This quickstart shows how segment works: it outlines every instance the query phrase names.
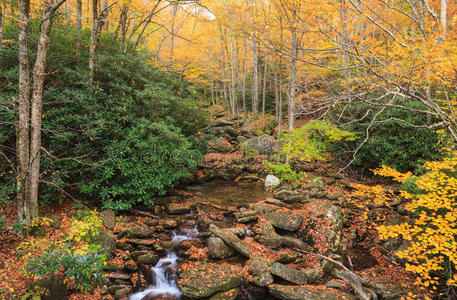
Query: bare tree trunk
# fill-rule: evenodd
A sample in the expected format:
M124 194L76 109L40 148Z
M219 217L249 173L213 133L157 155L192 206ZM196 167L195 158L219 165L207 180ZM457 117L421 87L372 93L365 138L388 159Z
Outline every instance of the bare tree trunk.
M19 84L17 109L18 119L17 117L16 132L17 136L16 141L16 149L18 162L17 181L17 205L19 221L25 224L29 224L32 217L29 208L28 193L29 147L29 133L30 95L30 76L29 53L29 26L30 0L20 0L19 6L20 10L18 35L19 53Z
M98 43L103 26L107 15L111 6L109 8L107 5L107 0L104 0L103 3L100 14L98 14L97 3L99 2L96 0L92 0L92 11L93 25L91 33L90 41L89 58L89 86L93 87L94 80L95 74L95 60L97 51Z
M78 51L79 52L81 48L82 38L82 0L77 0L76 4L77 8L76 13L76 20L77 38L77 42L76 47Z
M442 30L442 39L444 42L446 38L447 24L447 0L441 0L441 9L440 18Z
M247 43L245 38L243 41L244 54L243 63L243 81L242 92L243 110L246 118L247 116L246 95L246 73L247 55Z
M231 111L232 115L236 115L236 101L237 103L236 96L236 82L234 66L234 43L232 33L230 29L230 41L231 45L230 54L231 82Z
M41 129L42 125L42 109L43 89L48 48L50 31L52 23L52 18L57 7L52 7L54 1L50 0L47 4L43 13L40 34L38 42L36 59L33 71L33 89L31 105L31 119L30 123L31 127L30 146L30 200L30 213L32 218L38 216L38 199L40 172ZM60 6L66 0L61 0Z
M265 110L266 92L266 82L267 78L268 62L268 57L269 57L268 53L265 54L264 69L263 83L262 100L262 115L265 115Z
M4 1L0 0L0 49L2 48L3 42L3 35L4 25L3 8L3 2Z
M258 89L258 61L257 44L257 40L255 36L255 34L252 38L253 50L253 80L252 85L253 89L252 104L252 110L256 118L258 117L259 92Z
M295 97L296 81L296 67L298 50L296 30L296 27L291 27L292 43L290 69L289 91L288 94L288 125L290 131L294 128L295 118L295 105L294 101Z
M179 8L180 7L176 4L174 4L172 8L172 15L173 15L171 27L170 47L170 61L173 60L174 44L174 40L176 32L175 31L175 23Z

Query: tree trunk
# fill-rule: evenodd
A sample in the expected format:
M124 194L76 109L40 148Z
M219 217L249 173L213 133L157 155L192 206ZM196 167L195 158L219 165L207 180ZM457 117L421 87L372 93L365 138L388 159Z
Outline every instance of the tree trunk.
M244 55L243 62L243 81L242 92L243 110L246 118L247 116L246 95L246 73L247 55L247 46L246 39L244 39L243 42Z
M442 35L442 39L444 42L446 38L447 24L447 0L441 0L441 11L440 16Z
M89 58L89 85L92 89L95 75L95 61L97 50L98 43L105 19L108 13L109 9L107 6L107 0L104 0L103 3L100 14L98 14L97 3L99 2L96 0L92 0L92 11L93 25L91 33L90 41Z
M2 48L3 40L4 20L3 13L3 2L4 1L0 0L0 49Z
M76 4L77 8L76 15L76 20L77 38L77 42L76 47L78 51L79 52L81 48L82 38L82 0L77 0Z
M265 57L264 66L263 83L262 100L262 115L265 115L266 89L267 72L268 68L268 53L266 53Z
M295 97L296 81L296 66L298 50L296 31L296 27L292 27L291 30L292 39L292 43L290 69L289 91L288 96L288 125L290 131L294 128L295 118L295 105L294 101Z
M257 44L257 40L255 36L255 34L252 38L253 50L253 83L252 81L253 89L252 106L252 110L256 118L258 117L258 104L259 100L258 81L258 61Z
M29 133L30 95L30 76L29 53L29 24L30 0L20 0L19 6L20 10L18 34L19 54L19 81L17 109L16 140L16 149L18 162L17 179L17 205L19 222L29 224L33 216L30 214L28 197L29 159Z

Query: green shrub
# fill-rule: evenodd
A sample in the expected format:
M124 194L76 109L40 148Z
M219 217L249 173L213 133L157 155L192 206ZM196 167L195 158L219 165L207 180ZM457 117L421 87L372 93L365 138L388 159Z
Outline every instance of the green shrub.
M366 169L373 169L386 165L403 172L416 170L422 166L425 161L441 159L442 155L442 144L440 144L441 136L436 132L426 128L417 128L396 120L402 120L417 126L421 126L428 123L427 115L410 111L391 108L386 108L384 112L377 117L378 122L372 125L368 139L358 151L355 159L353 163L354 166ZM358 147L360 142L364 140L366 127L362 122L356 122L349 125L344 129L358 133L359 138L357 142L351 141L343 141L337 144L335 150L339 153L339 157L353 158L347 155L347 151L353 151ZM342 122L359 119L365 114L368 109L366 106L357 106L347 119ZM401 103L417 109L422 109L422 104L414 102Z
M195 166L200 153L205 151L205 143L196 138L197 133L207 126L200 89L182 80L177 76L160 71L150 64L151 56L147 53L124 54L119 43L108 33L102 33L96 65L95 88L88 88L88 48L84 46L81 52L77 52L76 47L67 47L76 44L75 28L62 25L58 20L51 33L43 99L43 121L42 144L44 149L41 162L42 182L40 186L40 200L42 204L61 200L65 194L63 190L71 191L74 196L81 193L94 204L102 203L106 207L125 209L134 204L148 204L155 195L159 195L189 175L189 170ZM17 25L5 24L5 46L0 51L0 124L0 141L1 149L11 161L15 162L15 134L12 96L17 95ZM14 192L15 178L12 166L4 160L0 160L0 185L5 192ZM31 46L36 47L38 22L34 20L31 32ZM89 45L90 31L84 30L82 45ZM169 160L165 154L169 150L176 160Z

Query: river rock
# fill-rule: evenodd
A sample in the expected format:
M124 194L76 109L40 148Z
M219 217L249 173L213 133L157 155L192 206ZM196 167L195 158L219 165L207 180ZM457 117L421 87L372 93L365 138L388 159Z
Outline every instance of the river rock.
M240 292L240 290L239 288L235 288L225 292L221 292L216 294L210 298L208 299L211 300L232 300L236 299Z
M100 216L102 220L103 224L107 229L112 230L114 229L115 223L115 213L114 211L109 209L110 210L105 210L100 213Z
M233 150L234 149L233 145L223 138L217 138L216 140L212 140L208 142L208 145L209 149L219 152L229 152Z
M304 229L299 231L300 237L312 245L320 243L325 244L327 249L320 249L327 253L332 253L340 251L342 248L342 243L343 215L340 208L325 200L316 200L306 204L303 209L308 213L303 227ZM319 241L315 240L316 233L323 240Z
M249 153L264 155L270 155L275 153L277 146L276 142L273 137L269 136L257 136L259 137L254 137L247 140L241 144L241 149L246 152Z
M196 265L190 269L179 270L179 279L177 283L178 287L185 297L194 298L205 298L210 297L219 292L225 292L240 286L243 282L241 268L235 265L225 265L209 263L204 263L200 265Z
M223 259L231 256L234 254L234 250L225 243L221 238L217 237L211 237L207 239L208 254L209 256L214 259Z
M246 229L238 227L234 227L236 228L224 228L223 231L230 234L230 233L233 234L239 238L242 239L246 236Z
M303 272L292 268L277 262L276 262L272 265L271 270L272 274L281 278L287 281L300 285L307 283L308 281L306 274Z
M273 175L270 174L266 177L264 185L267 190L271 190L277 188L280 184L280 179L277 177Z
M180 204L170 203L166 205L166 209L169 214L175 215L179 215L189 213L190 209L189 207L182 204Z
M121 228L119 228L115 231L118 235L118 238L126 237L129 238L149 238L153 236L153 230L152 230L147 226L143 224L136 222L134 223L129 223L125 225Z
M277 234L271 223L267 221L263 222L261 222L256 229L258 236L256 236L255 240L260 243L270 248L279 248L282 244L282 240L281 236Z
M282 208L271 212L267 212L263 213L263 217L269 221L274 227L288 231L295 231L301 226L303 219L301 215L293 212L293 211L288 209Z
M251 262L249 265L248 271L252 276L252 282L256 285L261 287L265 287L273 283L274 279L272 275L269 270L272 263L272 262L260 256L256 256Z
M269 291L271 295L278 299L285 300L338 300L353 299L353 297L344 293L340 291L321 288L314 286L307 286L303 285L299 286L290 286L284 285L274 284L269 286Z
M159 260L159 258L157 255L150 253L147 254L139 255L136 260L137 263L140 264L156 265Z
M211 224L209 228L210 231L215 235L220 238L228 245L243 255L249 258L251 257L251 252L249 248L235 235L230 233L226 233L215 225Z
M299 190L281 189L274 193L275 198L287 203L294 203L303 202L306 198L303 192Z
M98 230L98 234L96 234L92 235L90 240L92 244L100 245L101 246L99 250L99 251L107 257L111 257L113 251L114 251L115 247L115 243L116 239L113 233L100 227L100 228L96 229Z

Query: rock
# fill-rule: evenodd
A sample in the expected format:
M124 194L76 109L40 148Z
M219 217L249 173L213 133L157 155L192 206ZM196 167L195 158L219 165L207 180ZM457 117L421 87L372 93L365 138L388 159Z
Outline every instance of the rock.
M137 259L139 256L151 253L152 254L150 251L142 250L136 250L138 251L134 251L130 253L130 258L134 260L138 260Z
M257 136L259 137L254 137L247 140L241 144L241 148L244 152L262 155L269 155L274 154L277 148L277 146L276 142L273 137L269 136Z
M217 138L216 140L212 140L208 142L208 145L209 149L219 152L229 152L233 150L234 149L233 145L229 143L226 139L222 138Z
M38 299L48 300L61 299L67 299L67 294L68 292L67 285L65 282L65 275L56 274L50 278L46 278L38 280L34 283L33 283L32 287L38 286L47 290L47 293L43 297Z
M130 244L126 242L121 242L117 241L115 245L116 248L124 251L133 251L134 249L134 247Z
M277 262L276 262L272 265L271 270L272 274L281 278L287 281L300 285L307 283L308 281L306 274L303 272L292 268Z
M158 256L151 253L146 254L140 255L139 255L136 260L137 263L140 264L156 265L159 260L159 258Z
M277 188L280 184L280 179L277 177L273 175L270 174L266 177L264 185L267 190L271 190Z
M126 237L129 238L149 238L153 236L153 230L152 230L147 226L143 224L136 222L135 223L131 223L127 225L123 228L117 230L116 233L118 233L118 238Z
M271 212L277 210L278 208L274 206L268 204L260 203L256 203L252 205L251 208L258 213Z
M381 299L392 300L404 298L401 296L406 296L407 293L401 285L395 283L388 279L374 278L370 278L375 293L382 297L381 298Z
M228 246L227 245L221 238L217 237L209 237L207 241L208 253L209 257L216 259L223 259L232 256L234 253L233 249Z
M274 227L285 230L290 231L295 231L299 228L302 223L303 219L301 215L296 213L288 209L282 208L284 209L273 211L275 212L269 212L263 213L263 217L265 217Z
M294 262L297 258L298 256L296 252L292 253L294 254L284 254L279 257L275 262L278 262L284 264L288 264Z
M251 262L248 269L249 274L253 275L252 280L252 282L256 285L261 287L265 287L273 283L274 279L272 275L269 270L272 263L272 262L260 256L256 256Z
M258 216L254 215L256 216L250 216L241 218L237 220L238 223L242 223L257 222L258 220Z
M326 287L335 289L344 290L346 289L345 284L339 281L335 280L329 280L325 285Z
M100 213L100 216L102 220L104 226L110 230L113 230L115 225L115 212L112 210L105 210Z
M316 268L311 268L303 271L305 274L308 280L308 283L314 283L318 282L321 278L321 273L320 269Z
M237 299L238 294L239 296L240 290L237 288L224 292L221 292L216 294L210 298L208 299L211 300L233 300Z
M326 253L334 253L340 251L342 248L343 242L342 244L343 215L339 207L333 205L330 201L322 200L317 200L308 203L302 208L308 212L308 213L303 226L304 229L299 231L299 235L301 239L307 242L312 246L318 243L315 239L316 233L324 237L324 241L320 240L320 244L324 244L328 247L325 249L320 249Z
M123 270L121 269L123 268L115 264L109 264L102 266L103 271L108 272L112 272L119 271Z
M288 236L282 236L281 238L282 244L283 246L291 248L295 248L307 251L311 251L312 250L311 247L301 240Z
M102 228L98 228L98 234L96 234L92 235L90 240L92 244L100 245L102 247L98 250L109 258L112 254L115 248L115 243L116 239L114 235L111 231L106 230Z
M275 284L269 286L269 291L271 295L278 299L285 300L334 300L353 299L353 297L344 293L340 291L332 290L325 290L321 288L314 286L290 286Z
M201 265L195 265L194 267L187 269L179 270L179 279L177 283L178 287L185 297L194 298L205 298L210 297L219 292L225 292L240 286L243 282L241 268L234 265L225 265L208 263L204 263Z
M170 219L166 220L164 220L162 224L165 229L171 230L175 229L179 227L179 223L177 221Z
M166 209L169 214L175 215L179 215L189 213L190 209L190 208L184 205L178 204L170 203L166 205Z
M258 242L270 248L279 248L282 244L282 240L281 236L277 234L273 227L271 223L267 221L260 223L257 230L258 236L254 239Z
M124 262L124 268L129 271L133 272L137 270L137 266L135 262L133 260L129 260Z
M235 124L235 122L233 122L223 119L217 119L210 125L213 127L221 127L230 126Z
M290 206L284 202L283 202L280 200L272 198L267 198L266 201L266 203L272 204L280 207L286 207L286 208Z
M257 212L248 210L244 211L234 213L238 223L246 223L256 221L258 220Z
M287 203L292 203L303 202L306 198L303 192L299 190L280 189L273 194L275 198Z
M127 285L113 285L108 287L108 293L112 295L114 295L117 290L120 290L125 288L129 288L129 286Z
M106 277L112 281L118 280L129 281L131 277L129 274L118 272L114 272L116 273L111 273L107 275L108 276Z
M230 126L227 126L225 129L226 133L227 133L232 137L237 137L242 135L240 134L242 134L240 130Z
M119 289L115 291L114 296L117 298L121 298L125 297L132 292L132 288L130 287L124 287L126 288Z
M231 233L237 236L238 238L243 239L246 235L246 229L237 227L235 228L226 228L222 230L227 233Z
M210 231L218 237L222 239L225 243L243 255L249 258L251 257L251 252L249 248L235 235L234 234L226 233L222 230L213 224L211 224L209 228Z

